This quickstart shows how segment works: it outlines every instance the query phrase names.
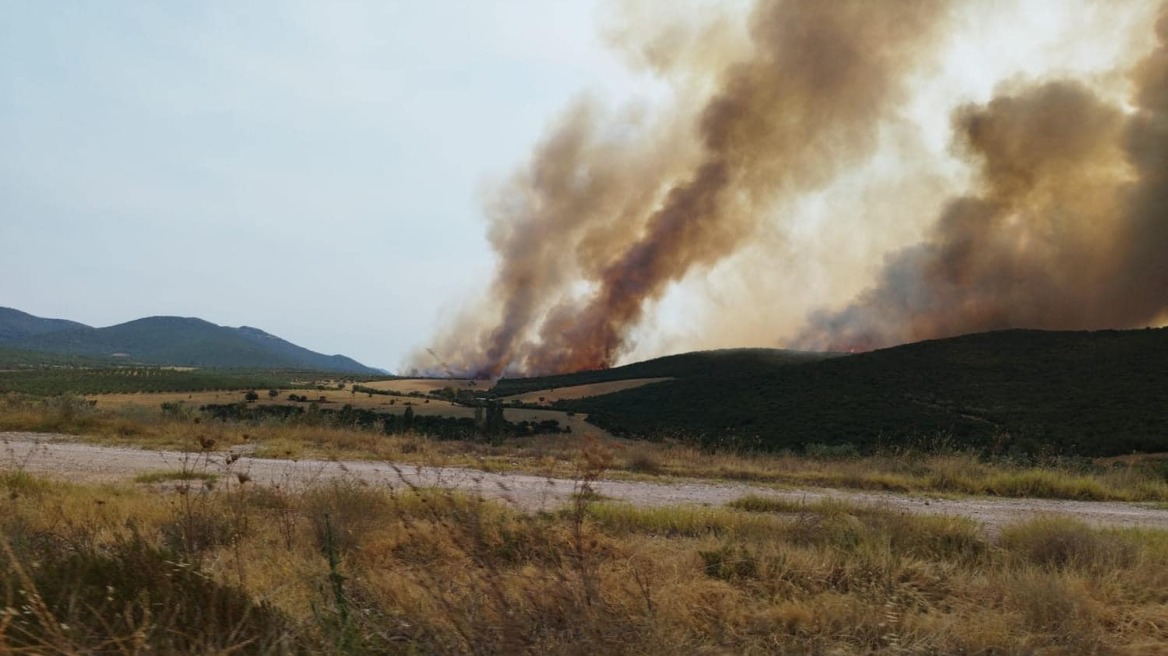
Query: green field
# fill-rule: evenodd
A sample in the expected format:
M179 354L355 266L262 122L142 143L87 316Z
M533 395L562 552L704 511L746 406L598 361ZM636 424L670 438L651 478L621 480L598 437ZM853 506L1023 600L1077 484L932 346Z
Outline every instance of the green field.
M126 366L116 367L41 366L0 370L0 391L49 396L64 394L86 395L124 393L190 392L199 391L312 387L307 381L314 381L325 375L321 372L218 369L184 370L160 367Z

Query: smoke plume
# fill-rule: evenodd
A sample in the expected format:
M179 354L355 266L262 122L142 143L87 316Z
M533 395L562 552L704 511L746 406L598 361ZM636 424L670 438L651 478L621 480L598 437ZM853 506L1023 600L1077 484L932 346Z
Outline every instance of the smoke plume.
M651 303L691 270L715 264L742 246L768 208L780 199L818 188L874 150L882 123L905 97L907 77L942 32L947 7L939 0L876 3L865 0L760 2L750 17L751 54L715 72L715 89L692 120L684 114L643 131L632 121L607 126L587 104L571 111L492 206L490 240L501 262L487 298L498 313L484 329L478 324L491 312L476 307L437 344L452 366L477 376L496 376L509 369L533 374L608 367L628 348L628 334Z
M664 111L608 111L581 99L560 118L526 163L487 203L490 242L500 262L487 292L431 344L435 358L419 357L414 364L429 369L436 359L452 371L477 377L550 373L610 367L633 347L631 335L674 284L757 246L762 229L783 235L800 200L830 192L839 181L870 167L885 140L906 123L904 108L922 74L934 69L961 7L976 10L982 3L961 4L958 0L758 0L749 15L744 39L722 24L705 29L661 29L644 44L621 43L674 86L676 105ZM1159 45L1126 72L1127 101L1103 94L1096 80L1055 79L1011 80L989 102L960 105L952 114L953 152L973 169L973 186L947 200L932 223L910 194L895 193L873 205L896 205L907 223L927 225L919 243L890 252L869 288L839 310L825 297L796 330L775 328L769 345L816 349L867 349L927 338L1009 327L1072 329L1140 326L1168 319L1168 7L1154 27ZM792 275L791 251L776 249L772 275ZM866 225L862 207L849 221L862 242ZM750 303L782 305L790 299L756 295ZM623 25L613 37L628 40L639 26Z
M965 155L978 165L980 192L951 200L925 242L890 257L878 283L843 311L815 314L796 345L806 348L868 349L919 340L1003 328L1088 329L1144 326L1161 320L1168 307L1168 9L1155 24L1160 45L1132 70L1130 109L1106 102L1089 88L1075 81L1051 81L995 98L985 106L958 109L953 125Z

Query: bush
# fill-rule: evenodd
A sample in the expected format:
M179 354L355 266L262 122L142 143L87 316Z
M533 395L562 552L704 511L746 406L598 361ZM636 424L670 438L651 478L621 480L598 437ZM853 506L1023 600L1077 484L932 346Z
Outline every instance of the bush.
M697 552L704 563L704 570L706 574L712 577L728 581L745 578L756 578L759 574L760 567L757 559L750 551L743 547L726 544L717 549Z
M148 651L163 654L241 653L246 654L295 653L290 641L291 624L281 612L265 603L254 602L243 591L216 582L196 567L182 564L173 552L154 547L136 534L104 549L48 544L38 545L35 568L23 564L32 562L33 554L9 551L10 558L0 559L0 587L8 600L22 597L28 601L29 612L12 617L13 623L4 634L4 641L17 652L43 653L50 644L54 653L122 654L136 644L135 652Z
M999 544L1015 557L1023 562L1051 569L1085 569L1098 570L1129 566L1133 561L1138 551L1137 546L1118 533L1096 530L1079 521L1057 517L1039 519L1007 527L1001 533Z
M848 459L857 458L861 455L857 447L853 444L848 443L836 444L827 444L814 443L807 444L804 450L808 457L831 460L832 459Z
M353 481L338 481L309 491L303 496L304 511L311 521L316 546L323 554L327 549L329 538L329 524L331 524L332 541L339 552L346 553L358 549L366 535L387 519L391 509L387 495L381 491Z

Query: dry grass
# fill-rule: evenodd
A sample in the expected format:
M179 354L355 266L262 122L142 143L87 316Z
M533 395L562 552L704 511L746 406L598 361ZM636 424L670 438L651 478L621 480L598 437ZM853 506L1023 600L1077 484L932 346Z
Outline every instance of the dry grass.
M746 481L803 487L816 486L899 492L933 492L1011 497L1032 497L1091 500L1138 501L1168 501L1168 474L1153 462L1114 463L1096 466L1078 460L1040 466L999 461L986 461L971 453L954 452L918 453L839 458L817 458L805 456L709 452L684 444L666 443L622 443L617 446L617 468L625 471L667 476Z
M134 477L134 482L138 483L149 484L179 481L188 481L208 482L213 483L218 480L219 476L211 472L199 471L194 471L182 469L176 469L174 470L164 470L140 474Z
M673 379L666 377L629 379L546 389L509 396L501 397L501 401L519 401L525 403L544 403L549 404L561 400L577 399L603 395L634 388L649 384Z
M345 480L300 491L237 482L227 468L214 490L193 487L164 494L137 485L90 487L45 481L10 468L0 480L0 653L569 654L959 653L1148 654L1168 651L1168 534L1144 531L1103 531L1065 520L1045 519L1007 527L995 541L968 519L915 516L835 502L787 504L747 497L726 508L687 507L642 509L579 497L558 513L528 514L469 495L426 489L376 488ZM593 444L575 463L584 483L612 463L604 447Z
M614 454L609 476L639 479L685 478L744 481L783 486L845 488L871 490L1092 500L1168 502L1168 467L1163 460L1110 460L1094 465L1079 460L1037 466L1006 461L986 461L969 452L916 452L863 457L817 457L706 451L681 442L643 442L603 438ZM406 464L473 467L493 471L517 471L557 477L571 476L575 470L575 457L590 434L579 416L572 418L573 434L510 439L497 443L432 440L417 434L389 435L343 427L278 422L247 424L198 421L196 412L180 416L163 416L158 404L146 405L151 395L134 395L142 403L124 405L115 410L92 407L76 398L44 399L0 394L0 430L9 430L71 433L100 444L134 445L148 448L185 449L194 444L213 443L215 448L245 447L258 457L390 460ZM510 420L563 416L552 411L508 410ZM419 413L440 412L441 400L414 406Z
M360 385L374 389L397 392L402 394L419 393L426 394L448 387L458 390L472 390L479 389L486 390L490 388L491 383L483 381L476 381L468 379L422 378L404 378L400 379L385 380L360 383Z

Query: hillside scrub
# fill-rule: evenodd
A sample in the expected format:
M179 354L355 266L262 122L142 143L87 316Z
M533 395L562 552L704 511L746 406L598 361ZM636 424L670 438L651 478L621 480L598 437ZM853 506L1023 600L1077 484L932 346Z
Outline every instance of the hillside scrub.
M987 453L1026 456L1074 455L1096 457L1168 451L1168 415L1160 410L1168 405L1168 328L1141 330L1080 332L1009 330L915 343L887 349L825 359L786 360L747 351L711 352L704 354L704 367L678 372L671 380L588 398L559 401L554 407L589 415L589 421L615 435L639 438L681 437L719 449L733 443L760 451L802 450L815 444L851 447L872 454L888 444L906 444L944 434L959 446ZM545 380L519 381L516 386L539 384ZM573 381L572 375L560 378L561 384Z
M747 499L723 508L638 508L578 496L559 512L528 514L470 495L420 488L374 488L349 480L299 490L237 481L227 464L217 486L86 486L49 482L10 468L0 480L0 653L490 654L863 653L1153 653L1168 647L1168 625L1162 611L1168 596L1168 535L1154 531L1098 530L1068 520L1046 519L1010 526L992 540L973 521L948 517L921 517L838 502L775 507ZM609 460L594 454L576 460L582 488Z

